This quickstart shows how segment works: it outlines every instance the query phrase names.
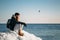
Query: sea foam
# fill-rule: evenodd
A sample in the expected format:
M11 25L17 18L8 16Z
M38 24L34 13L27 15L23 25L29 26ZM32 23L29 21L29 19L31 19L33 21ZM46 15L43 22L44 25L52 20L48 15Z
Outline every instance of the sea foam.
M33 34L27 32L23 30L24 36L20 36L14 31L4 32L0 32L0 40L43 40L41 38L36 36Z

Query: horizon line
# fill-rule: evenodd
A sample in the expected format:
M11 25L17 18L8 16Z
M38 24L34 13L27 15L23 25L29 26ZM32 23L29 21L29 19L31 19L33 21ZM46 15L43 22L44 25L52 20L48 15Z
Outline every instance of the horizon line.
M28 24L60 24L60 23L25 23ZM8 24L6 23L0 23L1 24Z

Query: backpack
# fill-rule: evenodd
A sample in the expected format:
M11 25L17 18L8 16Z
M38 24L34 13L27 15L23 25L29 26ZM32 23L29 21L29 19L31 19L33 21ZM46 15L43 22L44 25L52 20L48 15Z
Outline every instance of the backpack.
M8 19L7 24L7 28L13 31L14 31L14 28L16 23L15 19Z
M10 29L10 25L11 19L8 19L7 24L7 28Z

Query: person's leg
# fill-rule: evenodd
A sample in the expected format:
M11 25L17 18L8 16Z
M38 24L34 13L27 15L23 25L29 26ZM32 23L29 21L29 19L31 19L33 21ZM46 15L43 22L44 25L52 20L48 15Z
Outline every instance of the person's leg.
M23 36L24 35L22 31L23 27L21 24L16 24L14 28L14 30L18 35Z
M24 34L21 29L20 31L19 29L18 34L19 36L23 36Z
M24 25L20 25L20 29L18 31L18 35L23 36L25 34L22 32L23 26Z

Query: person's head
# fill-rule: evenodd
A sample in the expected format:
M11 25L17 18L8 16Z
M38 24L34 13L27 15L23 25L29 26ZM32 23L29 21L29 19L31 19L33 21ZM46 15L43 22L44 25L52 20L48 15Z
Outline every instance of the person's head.
M19 13L15 13L16 20L19 21L20 19L20 14Z

